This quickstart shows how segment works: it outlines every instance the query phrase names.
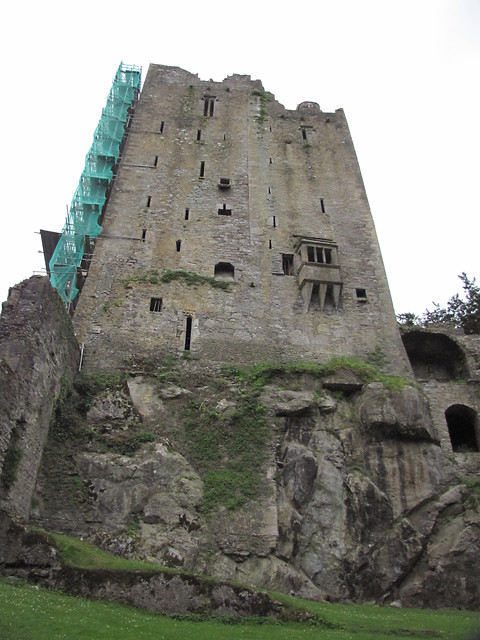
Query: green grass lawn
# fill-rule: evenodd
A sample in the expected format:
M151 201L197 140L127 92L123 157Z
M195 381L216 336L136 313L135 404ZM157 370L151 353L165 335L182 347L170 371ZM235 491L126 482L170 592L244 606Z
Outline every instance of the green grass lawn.
M90 601L56 592L52 592L24 583L2 579L0 583L0 640L111 640L205 640L215 638L226 640L234 639L317 640L393 640L397 638L421 639L432 638L459 640L469 638L474 629L480 629L480 613L452 610L439 611L383 608L370 605L337 605L296 600L296 604L316 614L324 623L314 626L307 623L281 623L262 621L257 619L238 622L213 620L196 621L157 615L110 603Z

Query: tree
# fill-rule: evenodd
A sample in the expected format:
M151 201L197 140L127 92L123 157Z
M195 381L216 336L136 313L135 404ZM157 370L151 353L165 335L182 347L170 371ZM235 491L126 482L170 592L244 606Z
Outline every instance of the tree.
M480 288L476 283L476 278L470 280L466 274L462 273L459 277L462 282L464 294L462 298L457 292L448 302L445 308L440 307L439 303L434 303L434 310L428 310L420 317L412 313L404 313L397 316L399 322L405 326L425 326L429 324L442 323L448 323L459 328L463 328L465 334L480 334Z

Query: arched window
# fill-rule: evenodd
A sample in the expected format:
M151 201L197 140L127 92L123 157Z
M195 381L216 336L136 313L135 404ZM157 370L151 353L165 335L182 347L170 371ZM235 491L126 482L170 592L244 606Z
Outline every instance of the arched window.
M220 262L215 265L214 270L214 275L215 279L223 279L234 280L234 266L230 263L224 262Z
M448 428L452 448L454 452L479 452L477 432L477 416L474 410L464 405L458 404L450 406L445 412L445 416Z

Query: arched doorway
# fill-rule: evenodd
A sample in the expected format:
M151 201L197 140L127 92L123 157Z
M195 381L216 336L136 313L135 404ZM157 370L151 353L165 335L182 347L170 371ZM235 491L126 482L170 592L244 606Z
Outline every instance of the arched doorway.
M475 411L469 407L459 404L449 406L445 413L452 448L454 452L480 452L477 431L477 415Z

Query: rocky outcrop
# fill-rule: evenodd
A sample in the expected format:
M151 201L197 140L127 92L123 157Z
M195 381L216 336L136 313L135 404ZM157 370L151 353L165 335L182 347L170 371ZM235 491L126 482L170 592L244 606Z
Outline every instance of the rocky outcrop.
M428 408L422 393L410 385L394 392L378 382L365 384L350 373L342 386L341 374L331 375L324 386L322 378L306 374L295 379L278 374L252 396L245 381L219 371L199 369L194 362L185 362L159 379L145 372L98 394L86 414L84 443L69 450L70 473L83 488L73 504L52 495L48 464L44 459L36 493L35 521L49 528L79 533L113 552L239 582L295 593L303 597L361 601L400 602L404 605L479 607L480 597L474 584L479 568L479 535L475 477L479 465L475 458L461 464L440 446L431 425ZM267 431L258 495L230 504L227 497L206 508L206 496L211 497L211 474L222 466L233 469L224 482L243 477L229 465L229 433L242 427L242 418L262 414ZM128 455L114 451L115 443L124 442L125 433L142 444ZM207 446L197 433L209 434L209 430L225 444L212 451L197 448ZM201 456L212 462L202 467Z
M52 287L47 277L34 276L10 289L8 300L3 305L0 323L0 375L2 392L0 398L0 503L8 512L26 520L29 515L31 498L35 485L37 472L56 400L71 380L77 367L79 351L70 319L58 294Z

